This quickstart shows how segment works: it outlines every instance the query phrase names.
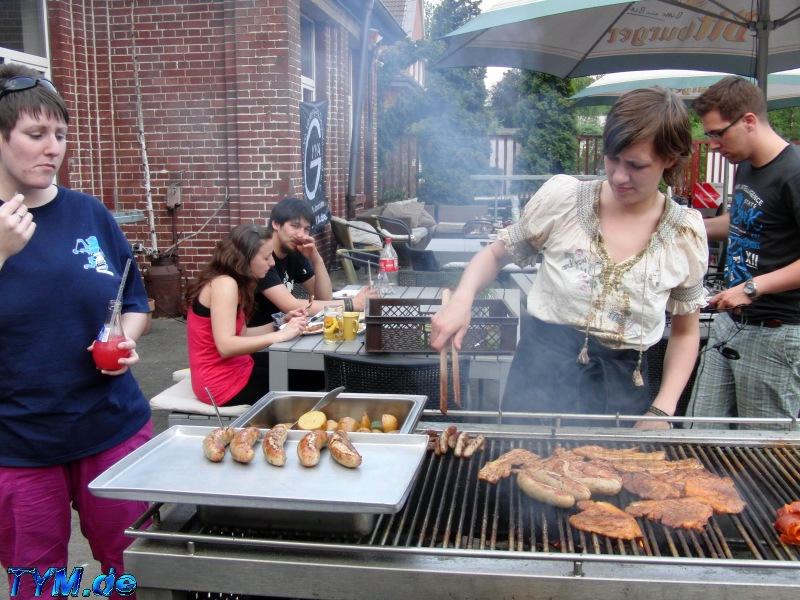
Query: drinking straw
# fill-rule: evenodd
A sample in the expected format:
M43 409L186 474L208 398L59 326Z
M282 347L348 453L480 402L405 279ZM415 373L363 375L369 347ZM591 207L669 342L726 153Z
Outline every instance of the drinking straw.
M127 278L131 263L131 259L129 258L126 263L126 264L117 294L115 308L115 312L119 313L121 309L121 304L124 286Z

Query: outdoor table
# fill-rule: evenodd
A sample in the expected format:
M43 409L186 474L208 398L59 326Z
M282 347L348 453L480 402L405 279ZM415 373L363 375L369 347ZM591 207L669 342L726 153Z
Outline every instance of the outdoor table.
M324 371L324 355L328 353L379 356L379 353L368 353L365 348L365 334L361 333L352 341L344 341L337 344L324 344L322 334L300 336L292 340L272 344L269 348L270 389L274 391L288 391L289 369ZM498 385L500 398L502 398L513 355L505 354L495 355L473 355L470 371L470 379L495 381ZM391 298L441 298L442 289L435 287L407 287L399 286L394 293L385 296ZM520 307L520 294L518 289L509 290L497 289L498 297L504 298L512 310L519 313ZM393 353L395 355L418 358L428 358L439 355L414 353L405 354ZM345 290L358 289L358 286L347 286ZM388 391L376 389L376 392Z
M493 240L480 238L438 238L434 237L428 244L425 249L432 252L438 261L442 265L453 262L468 262L479 251L489 244Z

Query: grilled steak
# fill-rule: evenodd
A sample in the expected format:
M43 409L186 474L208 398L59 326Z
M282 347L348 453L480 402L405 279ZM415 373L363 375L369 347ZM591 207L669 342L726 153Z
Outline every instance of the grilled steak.
M579 530L615 538L628 540L644 536L641 529L633 517L610 503L587 500L577 502L577 507L581 512L570 517L569 521L572 526Z
M539 461L540 456L530 451L521 448L517 448L502 455L493 461L487 462L480 470L478 474L478 478L489 482L495 484L502 478L508 477L511 473L514 467L520 467L525 468L533 466Z
M679 498L683 496L683 484L668 480L662 476L658 476L643 472L635 472L633 473L622 473L622 480L624 489L644 499L655 500L664 500L670 498Z
M599 446L590 445L588 446L580 446L572 449L573 453L590 460L606 460L610 461L625 460L666 460L666 453L663 451L649 452L643 453L638 446L624 449L610 449Z
M719 477L707 471L694 477L686 478L684 490L686 496L699 496L704 498L717 514L726 513L737 514L742 512L746 504L739 495L734 485L733 480L727 477Z
M714 511L705 498L699 497L687 497L685 498L673 498L661 500L646 500L634 502L628 505L625 510L628 514L638 517L646 517L653 521L661 523L665 526L702 531Z
M661 474L684 469L705 469L698 459L690 458L681 460L630 460L626 459L622 460L616 460L608 464L619 473L625 472L629 473L636 472L646 472L652 474Z

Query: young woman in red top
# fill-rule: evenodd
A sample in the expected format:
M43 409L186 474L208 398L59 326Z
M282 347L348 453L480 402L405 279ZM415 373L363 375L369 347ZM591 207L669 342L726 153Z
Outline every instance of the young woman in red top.
M210 391L218 405L252 404L269 391L268 354L258 352L274 343L295 338L306 329L306 310L294 310L283 317L284 326L277 331L273 323L254 328L247 329L246 322L253 309L255 284L274 264L272 230L253 224L242 224L235 227L226 239L218 243L210 261L187 290L187 336L192 385L195 394L201 401L211 404L206 388Z

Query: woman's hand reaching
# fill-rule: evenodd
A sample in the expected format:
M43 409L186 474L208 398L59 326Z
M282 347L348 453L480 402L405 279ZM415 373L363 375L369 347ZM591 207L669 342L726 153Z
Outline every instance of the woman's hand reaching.
M448 347L448 343L451 339L455 349L460 351L462 342L470 323L472 315L472 301L460 301L454 294L448 304L440 309L432 318L431 348L438 353L443 349Z
M289 323L293 318L306 317L307 315L307 309L294 309L289 312L283 315L282 320L283 323Z
M286 341L299 336L306 330L307 324L307 320L304 314L306 310L302 309L292 311L286 316L290 317L288 321L277 333L281 341ZM292 316L291 315L298 312L303 314Z

